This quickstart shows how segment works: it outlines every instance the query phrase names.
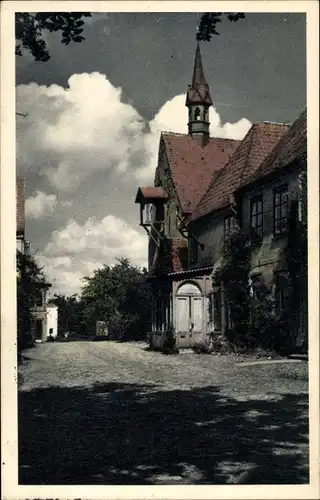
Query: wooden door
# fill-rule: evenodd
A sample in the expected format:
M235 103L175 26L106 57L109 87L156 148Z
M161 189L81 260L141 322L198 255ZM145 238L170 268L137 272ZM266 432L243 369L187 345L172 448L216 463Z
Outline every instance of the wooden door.
M43 329L42 320L36 320L36 340L42 340L42 331Z
M190 337L190 344L197 342L202 340L203 334L203 307L202 297L190 297L191 314L192 330Z
M190 315L189 304L189 297L177 297L177 331L183 334L187 333L189 329L189 319Z

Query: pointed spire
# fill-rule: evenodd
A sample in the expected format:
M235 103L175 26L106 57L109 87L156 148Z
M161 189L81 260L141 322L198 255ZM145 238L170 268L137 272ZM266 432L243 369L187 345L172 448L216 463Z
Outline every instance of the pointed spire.
M195 59L193 76L192 81L192 88L196 88L201 85L205 85L206 86L208 85L204 75L202 62L200 49L199 42L197 43Z
M203 147L209 142L209 109L212 104L209 87L204 75L199 43L197 43L194 67L192 82L192 84L188 86L186 97L186 103L185 103L189 110L189 115L188 130L190 135L194 138L200 139L200 141Z
M189 87L187 92L186 101L186 105L188 106L191 104L197 104L201 103L207 105L212 105L212 102L210 94L209 87L204 74L201 55L199 43L197 43L195 59L192 83Z

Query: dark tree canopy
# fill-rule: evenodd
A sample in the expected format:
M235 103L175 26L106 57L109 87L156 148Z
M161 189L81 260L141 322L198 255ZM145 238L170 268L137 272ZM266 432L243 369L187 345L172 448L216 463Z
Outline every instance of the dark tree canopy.
M201 17L200 22L198 26L196 38L200 41L210 41L213 35L217 35L221 34L217 31L217 25L225 18L232 22L236 22L240 19L245 19L245 13L204 13Z
M34 257L17 251L17 304L18 348L18 354L23 349L32 345L33 342L32 331L33 310L39 290L48 286L48 284L42 270L37 264Z
M44 62L50 60L50 54L48 50L45 38L45 32L61 32L61 42L67 45L72 41L77 43L81 42L85 39L82 35L84 22L83 18L91 17L91 13L83 12L79 13L75 12L70 13L64 12L58 12L54 13L48 12L41 12L37 13L17 13L15 20L15 30L16 46L15 51L16 55L22 55L24 50L30 52L36 61L40 61Z

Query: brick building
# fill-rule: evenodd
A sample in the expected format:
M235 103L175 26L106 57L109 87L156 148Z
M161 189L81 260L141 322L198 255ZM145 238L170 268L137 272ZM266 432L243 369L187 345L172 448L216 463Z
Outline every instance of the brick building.
M221 263L224 238L237 226L248 228L254 223L260 233L260 251L256 240L252 246L252 270L257 268L257 263L268 261L268 269L273 269L278 261L276 247L285 248L288 244L287 240L274 232L269 236L273 215L280 210L271 208L280 195L274 194L285 170L289 184L292 199L297 196L297 172L303 163L300 159L306 152L306 112L291 126L279 123L262 122L254 123L242 141L209 137L209 110L212 103L209 87L204 75L199 46L197 44L192 83L187 89L186 104L188 111L188 134L161 133L158 159L153 186L138 188L136 203L140 203L140 223L147 231L149 238L149 274L154 298L152 307L153 329L153 346L158 347L163 341L164 333L169 325L174 325L178 347L188 347L194 342L206 339L213 331L224 333L228 327L228 312L225 307L223 284L212 285L212 273ZM271 223L267 213L261 214L261 195L263 199L263 206L271 216Z

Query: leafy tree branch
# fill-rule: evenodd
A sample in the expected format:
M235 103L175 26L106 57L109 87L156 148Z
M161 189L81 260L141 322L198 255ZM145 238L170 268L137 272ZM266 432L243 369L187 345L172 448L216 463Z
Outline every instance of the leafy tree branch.
M45 12L40 12L36 13L17 13L15 21L15 33L16 43L15 54L21 56L25 50L32 54L35 60L44 62L50 60L50 55L45 38L45 33L61 32L61 42L66 45L72 42L79 43L86 39L82 35L85 18L91 17L91 13L85 12L80 13L74 12L70 13L60 12L55 13Z
M201 17L200 22L198 26L197 33L196 37L198 41L210 41L213 35L221 35L217 30L218 25L225 19L226 19L232 22L236 22L240 19L245 19L245 13L204 13Z

